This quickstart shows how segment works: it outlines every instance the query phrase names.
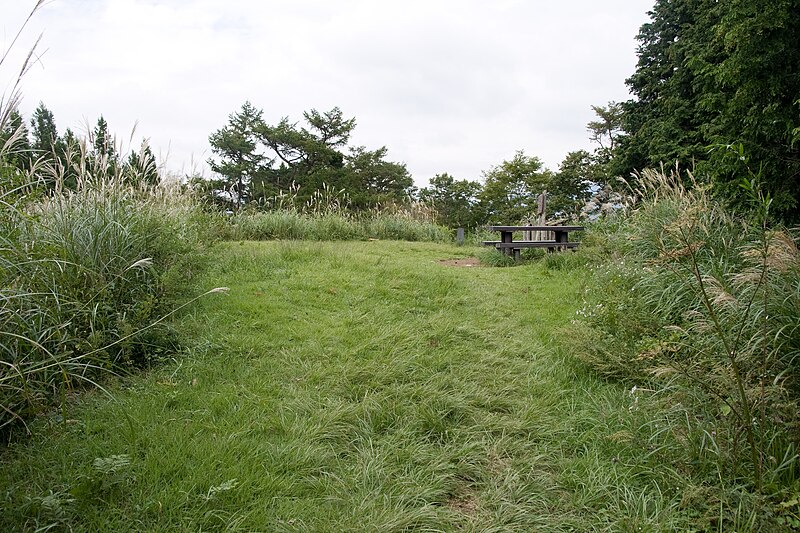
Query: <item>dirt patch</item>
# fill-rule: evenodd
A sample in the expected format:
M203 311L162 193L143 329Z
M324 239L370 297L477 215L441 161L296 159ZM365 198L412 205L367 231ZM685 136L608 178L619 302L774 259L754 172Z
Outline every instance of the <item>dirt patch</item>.
M465 515L473 517L477 514L479 507L476 494L463 494L456 497L454 497L448 500L446 504L452 510Z
M476 258L464 258L460 259L443 259L438 261L438 263L445 266L460 267L476 267L480 266L480 261Z

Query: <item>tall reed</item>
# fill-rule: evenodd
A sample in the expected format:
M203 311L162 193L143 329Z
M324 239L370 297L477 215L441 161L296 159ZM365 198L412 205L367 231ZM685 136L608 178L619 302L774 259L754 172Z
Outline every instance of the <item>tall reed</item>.
M584 353L584 359L601 372L630 380L633 384L665 392L671 411L679 404L684 409L680 424L689 419L690 431L706 436L698 440L679 437L681 443L703 442L716 450L713 458L699 449L687 450L703 464L713 460L720 478L747 483L758 492L773 493L800 481L797 450L800 420L798 416L800 347L800 260L795 233L769 221L770 199L761 195L752 181L744 180L742 193L750 196L753 209L747 213L735 213L713 199L697 182L688 187L673 173L646 171L630 184L636 208L618 221L598 225L594 239L605 243L609 252L605 263L597 266L582 314L583 321L594 331L593 347ZM673 427L676 437L686 430Z
M282 239L323 241L340 240L386 239L416 241L447 241L452 239L451 231L435 223L432 208L420 202L376 206L368 210L354 210L345 191L338 191L324 184L322 188L312 193L309 199L304 202L298 202L298 187L294 185L288 190L259 206L253 206L225 216L216 216L214 225L220 238L230 240L263 240Z
M90 152L85 141L69 147L64 160L41 158L24 170L7 168L0 183L0 428L25 420L54 404L63 404L66 395L85 384L95 385L101 373L145 365L176 350L177 338L161 318L172 311L198 264L202 233L194 203L187 197L165 188L141 186L132 182L131 175ZM64 184L68 176L76 180L69 188ZM7 155L0 150L0 162Z

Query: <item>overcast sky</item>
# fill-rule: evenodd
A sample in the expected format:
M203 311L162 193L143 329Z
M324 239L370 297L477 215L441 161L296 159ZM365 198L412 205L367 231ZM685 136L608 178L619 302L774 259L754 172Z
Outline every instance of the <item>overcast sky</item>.
M305 109L328 110L336 106L358 123L350 142L372 149L387 145L389 160L405 163L420 187L437 173L447 172L459 179L480 180L482 172L522 151L539 157L554 171L568 151L590 147L585 125L594 118L590 106L629 98L624 81L635 68L636 34L654 0L372 0L51 0L34 16L12 55L0 69L0 90L7 91L25 53L41 32L40 59L24 79L22 112L28 119L40 100L54 113L60 134L67 127L84 134L102 113L125 146L137 121L135 145L145 136L171 172L209 171L204 161L211 155L207 137L247 100L262 110L269 124L285 116L297 122ZM0 42L5 50L35 2L31 0L0 0Z

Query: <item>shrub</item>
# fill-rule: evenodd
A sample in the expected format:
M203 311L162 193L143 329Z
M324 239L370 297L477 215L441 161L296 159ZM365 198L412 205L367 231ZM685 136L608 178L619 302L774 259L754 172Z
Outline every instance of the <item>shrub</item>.
M55 169L34 165L23 188L0 182L0 401L0 428L14 421L22 421L51 404L62 400L65 393L82 384L94 384L103 372L143 366L177 349L177 337L161 320L184 295L194 273L201 267L201 230L193 202L165 189L146 189L129 186L117 175L98 172L84 156L79 170L80 184L76 191L64 191L58 184L61 177ZM57 182L56 191L44 196L36 184L43 181Z
M481 264L496 267L509 267L521 264L513 258L515 257L503 253L493 247L489 248L488 247L483 249L477 254Z
M584 334L593 340L583 351L582 358L600 372L661 391L666 405L683 407L682 424L690 420L690 430L705 438L680 437L687 447L712 444L717 452L717 474L771 493L798 481L796 446L798 442L798 367L800 351L800 283L800 265L795 236L786 229L769 224L769 199L762 197L750 182L744 182L745 193L750 195L755 209L749 214L732 213L708 195L703 187L685 188L675 176L646 171L636 183L636 209L596 228L595 243L604 248L605 260L593 268L584 308L578 312Z

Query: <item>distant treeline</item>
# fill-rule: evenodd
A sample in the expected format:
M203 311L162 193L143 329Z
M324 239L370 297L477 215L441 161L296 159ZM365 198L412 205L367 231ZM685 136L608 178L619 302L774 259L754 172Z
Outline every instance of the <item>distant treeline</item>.
M86 177L80 168L88 166L96 168L100 165L109 171L107 175L119 174L132 184L155 185L161 180L156 159L147 142L143 141L140 149L131 151L126 156L118 153L118 146L109 130L108 123L101 114L88 139L76 136L69 127L59 136L53 112L40 102L29 122L30 129L17 109L11 109L0 131L0 180L5 183L12 182L38 165L52 165L52 172L47 173L54 178L40 184L48 189L59 186L69 189L77 188L78 180Z
M439 223L451 227L472 227L489 222L508 222L520 220L531 214L537 195L549 191L550 212L558 217L572 218L578 216L590 196L608 182L605 170L607 155L602 146L593 153L581 151L569 153L558 172L547 171L540 159L519 151L511 158L484 172L482 181L458 180L446 172L429 179L430 186L416 189L405 164L387 161L387 147L370 150L365 147L347 145L357 120L345 117L339 107L323 113L313 109L304 113L304 125L283 118L274 126L263 121L261 110L247 102L229 117L228 123L208 137L214 154L208 163L217 176L212 180L197 180L217 202L235 209L247 205L271 208L291 191L293 201L309 201L317 190L334 190L345 196L350 209L361 210L388 203L403 203L415 200L425 201L436 209ZM588 125L598 142L613 141L616 131L613 124L598 122ZM595 108L600 115L608 112L605 108Z

